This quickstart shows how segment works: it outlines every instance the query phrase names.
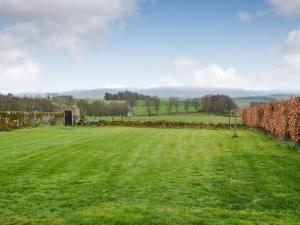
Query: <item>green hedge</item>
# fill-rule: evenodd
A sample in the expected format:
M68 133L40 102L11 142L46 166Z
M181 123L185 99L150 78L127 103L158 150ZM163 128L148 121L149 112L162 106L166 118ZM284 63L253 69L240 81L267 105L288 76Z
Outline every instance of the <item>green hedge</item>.
M102 121L94 122L84 122L77 124L80 125L87 125L108 126L115 126L136 127L141 127L162 128L193 128L212 129L229 129L229 124L221 123L215 124L195 123L181 122L161 121L132 121L122 120L108 121L100 120ZM236 126L241 127L241 124Z

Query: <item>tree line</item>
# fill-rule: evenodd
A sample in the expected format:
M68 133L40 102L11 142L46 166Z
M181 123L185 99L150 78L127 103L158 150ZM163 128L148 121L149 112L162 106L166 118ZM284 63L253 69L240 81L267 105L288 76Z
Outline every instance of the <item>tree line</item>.
M0 111L32 111L47 112L51 112L58 111L58 107L50 101L48 99L42 98L37 98L21 97L23 98L13 96L12 94L4 95L0 95Z
M130 108L127 103L118 102L114 102L106 103L107 102L101 100L97 100L90 102L84 99L80 99L82 100L78 100L77 105L80 110L81 114L85 116L127 116L130 111Z
M230 113L230 111L238 108L238 107L234 101L228 96L224 95L209 95L202 97L200 101L201 109L202 112L206 112L211 113L220 114L222 115Z
M160 98L156 96L149 96L127 91L115 94L105 93L105 100L88 101L84 99L79 100L75 99L71 96L47 95L47 98L42 98L16 97L11 94L5 95L0 95L0 111L29 111L52 112L61 110L65 105L77 105L83 115L94 116L125 116L134 114L133 106L135 105L137 100L144 100L145 114L149 116L160 114L161 102L162 102ZM176 97L170 97L167 103L167 113L172 114L182 112L182 107L185 113L194 112L204 112L224 115L237 108L236 104L229 96L223 95L209 95L199 98L188 98L183 100ZM123 101L125 102L118 102L114 100Z
M194 113L195 112L202 112L220 114L220 115L229 114L231 110L238 108L238 107L234 101L228 96L224 95L209 95L199 98L192 98L194 99L189 98L185 99L182 101L178 98L174 97L170 97L168 103L168 109L167 107L168 114L178 113L180 105L184 104L183 105L185 113L186 113L190 112L190 108L193 108Z
M140 100L147 101L148 103L151 102L155 101L158 97L154 96L154 97L147 95L142 94L128 91L123 91L125 92L119 92L115 94L107 93L105 93L104 98L107 101L126 101L131 107L135 106L137 101Z
M38 96L32 97L22 96L24 97L17 97L10 93L11 94L4 95L0 94L0 111L26 111L49 112L53 112L60 111L65 106L71 105L75 105L77 100L73 98L73 96L68 95L64 95L52 94L54 95L47 94L47 97L43 98Z
M121 101L126 101L130 99L136 100L145 100L149 98L151 98L151 96L146 95L138 93L127 91L123 91L125 92L119 92L115 94L107 93L105 93L104 99L108 101L117 100Z

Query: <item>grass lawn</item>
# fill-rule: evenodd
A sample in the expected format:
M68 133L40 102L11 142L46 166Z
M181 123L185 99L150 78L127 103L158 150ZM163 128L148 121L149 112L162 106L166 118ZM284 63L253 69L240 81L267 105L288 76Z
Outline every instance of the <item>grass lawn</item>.
M148 116L139 116L131 117L130 120L141 121L163 121L161 120L167 121L178 122L180 121L185 122L189 122L206 123L204 124L211 123L215 123L213 124L222 123L229 123L229 118L225 116L217 116L212 114L200 113L190 113L186 114L168 115ZM97 117L96 120L102 119L103 120L112 120L112 118L110 117ZM114 120L123 119L120 117L114 117ZM240 123L241 121L239 117L238 116L237 122ZM88 118L91 120L95 120L96 119L92 117ZM129 118L122 118L125 120L129 120ZM233 123L233 118L232 121Z
M82 224L86 225L105 224L227 224L299 224L300 218L300 153L295 148L272 140L262 134L243 130L239 131L240 139L232 139L229 130L170 129L115 128L46 128L19 130L0 134L0 224Z

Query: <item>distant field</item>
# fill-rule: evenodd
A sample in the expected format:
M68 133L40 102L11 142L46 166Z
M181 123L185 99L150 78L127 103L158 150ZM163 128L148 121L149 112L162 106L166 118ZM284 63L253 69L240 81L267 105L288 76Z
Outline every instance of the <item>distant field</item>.
M266 103L278 100L287 100L291 98L291 96L287 95L276 95L268 97L263 96L247 97L233 98L234 102L236 103L239 108L244 108L249 107L251 102L259 102ZM143 116L147 114L146 109L145 102L143 101L137 101L136 107L135 105L134 108L134 112L136 116ZM160 105L159 114L168 114L168 100L164 99L162 99ZM180 113L186 113L184 107L184 102L181 100L179 104L178 111ZM188 110L189 113L196 112L195 108L191 105L190 106ZM106 101L104 102L108 103L114 102L123 103L127 101L116 101L112 100L114 101ZM174 113L175 112L175 108L173 106L172 112ZM152 112L155 112L154 107L152 107Z
M274 141L262 134L243 130L239 131L240 139L231 139L232 133L227 130L170 129L118 128L98 128L47 127L34 129L25 129L0 134L0 224L38 225L51 224L89 225L102 224L173 224L237 225L244 224L273 224L280 225L299 224L300 218L300 154L295 148Z
M269 97L262 97L256 96L258 97L247 97L235 98L233 99L240 109L241 108L245 108L249 107L251 102L255 102L266 103L271 102L277 100Z
M134 105L134 110L135 116L143 116L147 115L146 110L145 102L143 101L137 101L137 103L135 107ZM159 113L160 114L168 114L168 101L166 100L161 100L160 104ZM185 113L184 104L182 101L179 103L178 112L179 113ZM193 106L191 105L189 108L188 112L196 112ZM173 107L172 110L173 113L175 113L175 107ZM156 112L155 111L153 106L152 109L152 113Z
M159 121L186 122L206 123L205 124L211 123L215 124L220 123L229 123L229 118L224 116L217 116L212 114L198 113L191 113L187 114L168 115L150 116L140 116L130 117L132 118L125 117L123 118L124 120L145 121ZM107 120L112 120L112 117L100 117L92 118L94 117L89 117L90 120L100 120L98 119ZM123 117L113 117L114 120L121 120L122 118ZM241 123L239 116L236 122Z
M249 107L251 101L252 102L268 102L272 100L269 98L265 98L261 97L253 98L249 97L251 98L238 98L234 99L235 103L241 108ZM147 109L144 101L137 101L136 105L133 108L135 116L146 116L147 114ZM161 100L159 109L159 113L160 115L164 115L168 114L168 106L169 102L166 100ZM178 113L186 113L184 106L184 102L180 100L178 109ZM193 105L189 105L191 106L188 109L188 113L195 113L197 112ZM150 111L154 114L155 110L153 106ZM176 112L175 107L173 107L171 112L174 113ZM105 101L108 102L126 102L124 101Z
M234 99L234 100L238 106L238 107L242 108L249 107L250 103L251 102L256 101L261 102L259 101L264 101L268 102L268 99L270 102L270 98L266 98L260 97L255 98L249 97L251 98L238 98ZM133 109L135 116L146 116L147 114L147 108L144 101L140 100L141 101L137 101L136 105L133 108ZM162 99L160 103L159 112L158 110L159 115L165 115L169 113L168 110L168 104L169 104L168 100L167 100ZM184 106L184 102L180 100L178 108L178 113L196 113L197 111L193 106L192 103L188 109L188 112L186 112ZM113 101L105 101L106 104L113 103L113 102L118 103L124 103L127 101L117 101L111 100ZM156 114L154 106L153 108L152 106L151 109L152 114ZM172 107L171 113L176 113L175 107Z

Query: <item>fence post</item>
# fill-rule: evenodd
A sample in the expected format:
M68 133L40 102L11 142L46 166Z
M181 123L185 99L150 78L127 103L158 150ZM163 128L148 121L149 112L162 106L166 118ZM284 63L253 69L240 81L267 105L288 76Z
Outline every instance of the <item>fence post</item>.
M229 130L231 130L231 120L232 114L232 110L230 110L229 117Z
M238 138L237 131L237 114L235 111L234 116L234 133L233 138Z

